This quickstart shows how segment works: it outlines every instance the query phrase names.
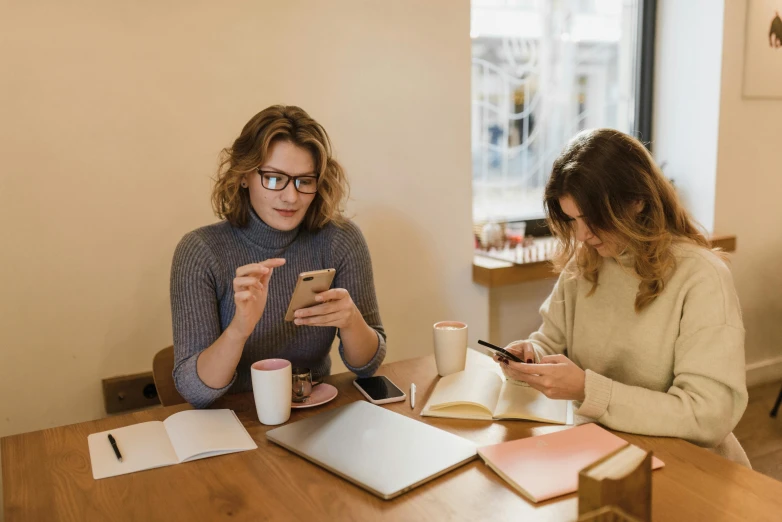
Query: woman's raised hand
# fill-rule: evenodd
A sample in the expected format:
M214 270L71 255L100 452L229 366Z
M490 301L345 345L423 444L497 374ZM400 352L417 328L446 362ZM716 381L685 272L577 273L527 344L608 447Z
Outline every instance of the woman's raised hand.
M285 264L285 259L279 258L273 258L257 263L247 264L236 269L236 276L233 280L234 301L236 306L236 312L227 330L231 331L240 337L246 339L252 332L263 314L266 305L268 294L268 285L274 269Z

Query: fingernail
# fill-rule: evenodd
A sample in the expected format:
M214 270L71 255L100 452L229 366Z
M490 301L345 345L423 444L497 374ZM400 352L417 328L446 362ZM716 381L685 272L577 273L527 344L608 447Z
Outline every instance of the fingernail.
M528 358L526 361L527 364L532 364L534 362L533 359Z
M295 321L294 319L294 324L299 325L301 324L301 320L297 319Z
M321 301L324 299L320 296L316 296L315 299L317 301Z

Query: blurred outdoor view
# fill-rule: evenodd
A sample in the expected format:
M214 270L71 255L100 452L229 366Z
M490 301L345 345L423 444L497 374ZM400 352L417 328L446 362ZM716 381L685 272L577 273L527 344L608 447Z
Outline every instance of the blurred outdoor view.
M471 0L472 76L473 219L475 223L543 218L542 194L554 160L568 141L581 129L599 127L609 127L630 133L634 127L638 50L639 0Z

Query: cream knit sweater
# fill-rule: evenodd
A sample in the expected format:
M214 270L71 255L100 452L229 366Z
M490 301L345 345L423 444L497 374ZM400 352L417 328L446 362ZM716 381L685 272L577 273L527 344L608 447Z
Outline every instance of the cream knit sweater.
M573 279L562 274L540 311L544 324L529 338L536 350L537 359L546 354L561 354L567 349L567 356L586 372L585 401L575 404L581 422L595 421L611 429L639 434L682 438L749 467L749 460L732 432L746 408L748 398L745 380L744 332L739 304L729 269L714 253L704 248L683 242L675 244L676 268L661 295L638 314L633 308L640 280L632 268L632 260L626 257L618 259L606 258L600 270L596 292L587 298L591 283L580 277Z

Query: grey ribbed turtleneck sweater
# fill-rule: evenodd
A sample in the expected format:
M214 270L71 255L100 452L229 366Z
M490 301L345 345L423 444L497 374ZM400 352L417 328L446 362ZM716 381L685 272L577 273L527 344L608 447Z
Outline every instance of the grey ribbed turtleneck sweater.
M277 230L265 224L253 211L249 222L245 228L238 228L223 222L200 228L185 235L175 250L171 273L171 300L175 357L174 380L179 393L195 407L206 407L230 389L232 393L252 390L250 366L259 359L282 358L290 360L294 366L310 367L316 378L329 375L331 365L329 351L338 329L331 327L297 326L283 319L299 273L319 269L336 268L336 275L332 287L346 289L369 326L378 333L378 351L368 364L358 369L346 363L342 343L338 349L347 367L359 376L371 376L383 361L386 350L385 336L378 309L368 248L360 229L350 221L341 228L331 224L318 231L306 231L301 228L286 232ZM210 388L198 376L196 366L198 356L216 340L230 323L235 313L232 284L236 269L243 265L277 257L286 258L286 265L275 269L269 284L268 301L262 317L246 343L233 381L221 389Z

